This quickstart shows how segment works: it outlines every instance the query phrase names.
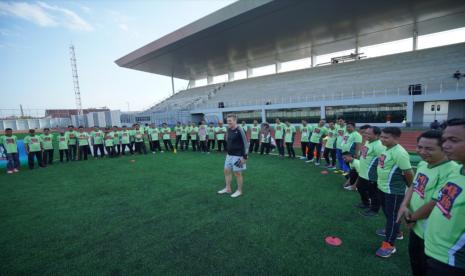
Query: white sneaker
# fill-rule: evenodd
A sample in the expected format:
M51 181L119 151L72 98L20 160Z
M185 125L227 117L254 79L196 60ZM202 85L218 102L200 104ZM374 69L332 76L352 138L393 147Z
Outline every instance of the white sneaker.
M309 163L310 163L314 162L313 158L312 160L308 160L304 162Z
M305 160L307 158L302 156L301 155L300 160Z
M8 170L7 173L8 174L13 174L13 171L12 170Z
M242 193L238 191L237 191L230 196L233 198L234 198L238 197L242 195Z
M164 153L164 151L159 151L162 153Z
M154 152L151 153L156 154L155 150Z
M217 192L219 194L232 193L225 188Z
M17 172L19 172L19 170L17 169L12 170L16 173Z
M319 162L315 162L315 165L318 166L321 164Z

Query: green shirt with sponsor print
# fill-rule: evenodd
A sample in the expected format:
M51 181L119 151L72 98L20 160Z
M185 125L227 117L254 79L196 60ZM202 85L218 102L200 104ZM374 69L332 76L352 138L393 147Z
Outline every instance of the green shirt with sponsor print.
M126 145L129 144L130 144L130 131L128 130L123 130L120 132L121 136L121 143Z
M376 182L377 180L377 172L378 158L386 149L379 139L377 139L371 142L367 141L361 148L360 161L360 169L359 176L364 179Z
M77 143L77 138L78 132L77 132L73 130L74 131L67 131L66 130L65 135L68 139L68 144L71 145L76 145Z
M176 136L180 136L181 135L182 127L180 126L175 126L174 128L175 134Z
M190 133L191 140L197 140L198 130L199 130L198 127L191 127L190 131L189 135Z
M344 126L340 126L339 124L335 127L337 131L336 148L342 150L342 144L344 137L346 133L346 127Z
M284 128L287 126L283 123L278 123L280 124L275 124L274 131L275 129L275 139L283 139L284 132Z
M293 142L294 134L296 131L295 127L291 125L290 126L286 126L284 129L284 133L285 133L284 137L285 139L285 143L291 143Z
M158 141L159 139L160 133L160 129L155 127L156 128L151 128L147 131L149 132L149 137L151 141Z
M103 144L104 136L104 135L103 131L99 130L95 131L95 130L91 132L90 135L92 138L94 146L95 145L99 145Z
M2 144L5 149L7 153L16 153L18 152L17 145L17 137L14 135L10 136L1 136L0 139L0 144Z
M456 172L449 176L441 189L432 196L437 202L429 217L425 233L425 254L438 261L461 269L465 269L465 190L465 173L463 165L460 165Z
M57 136L57 138L59 150L67 150L68 148L68 138L64 135L61 135Z
M302 125L300 126L301 138L301 142L309 142L310 136L312 132L313 128L313 127L308 124L306 126Z
M354 130L352 133L346 132L343 139L342 144L342 148L341 148L343 152L349 152L355 155L356 154L358 155L360 153L356 153L356 142L357 143L361 144L363 139L359 132Z
M182 141L186 141L189 133L189 131L188 127L183 127L181 131L181 139Z
M405 190L408 183L407 182L403 174L403 171L411 169L410 157L407 151L401 146L401 145L397 144L392 147L387 149L379 156L378 160L377 173L378 177L377 182L379 190L385 193L402 195L405 194Z
M217 140L223 140L225 139L225 135L227 131L227 128L225 126L219 127L219 126L215 128L215 129Z
M165 140L170 140L171 138L171 128L167 127L165 127L161 129L162 134L163 132L162 139Z
M319 143L321 142L321 138L327 134L327 128L323 126L324 127L321 127L317 125L318 126L313 127L313 130L310 137L310 142L315 143Z
M54 137L53 135L49 133L50 134L42 134L41 137L42 146L44 150L48 150L53 149L53 143Z
M88 142L89 136L90 135L86 132L78 132L77 135L78 140L79 144L79 146L82 146L89 145L89 140Z
M137 142L143 142L144 140L144 131L141 129L137 130L135 129L133 133L134 133L134 141Z
M328 128L327 134L327 138L325 146L325 148L332 149L334 149L336 145L337 133L336 129L334 128L335 129Z
M251 139L256 140L260 139L259 138L259 136L261 129L262 128L258 125L252 125L250 129L251 129Z
M29 149L29 152L36 152L41 151L41 139L40 137L36 135L32 136L28 135L23 139L24 144L28 145Z
M414 212L427 203L432 200L433 195L438 192L447 181L447 178L452 174L458 170L459 165L453 161L448 160L439 164L431 166L426 162L422 161L418 164L416 174L413 183L413 193L409 205L409 209ZM424 232L428 221L426 220L418 220L414 225L412 229L420 238L424 239Z

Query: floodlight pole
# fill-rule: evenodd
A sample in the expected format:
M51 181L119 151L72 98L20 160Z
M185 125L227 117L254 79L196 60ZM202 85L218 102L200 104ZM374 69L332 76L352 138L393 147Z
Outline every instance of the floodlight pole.
M79 81L78 77L77 64L74 45L72 43L69 48L72 73L73 82L74 88L76 105L78 118L78 122L81 119L78 117L83 115L82 106L82 104L80 90Z

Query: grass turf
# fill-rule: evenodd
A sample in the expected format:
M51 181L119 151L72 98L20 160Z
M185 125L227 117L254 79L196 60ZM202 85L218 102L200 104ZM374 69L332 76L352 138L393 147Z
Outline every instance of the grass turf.
M44 169L24 170L14 175L0 174L1 225L0 230L0 275L27 274L69 274L73 275L174 274L268 274L343 275L407 275L410 271L405 240L397 242L397 253L388 260L375 257L374 253L383 239L375 235L375 230L385 225L383 217L363 218L353 206L359 199L358 194L341 189L343 176L331 174L320 174L321 169L298 160L279 159L275 156L251 156L245 176L245 196L235 199L215 194L224 184L222 170L224 158L222 154L204 155L190 152L174 154L170 153L56 164ZM333 235L342 237L343 243L338 249L325 244L324 236Z

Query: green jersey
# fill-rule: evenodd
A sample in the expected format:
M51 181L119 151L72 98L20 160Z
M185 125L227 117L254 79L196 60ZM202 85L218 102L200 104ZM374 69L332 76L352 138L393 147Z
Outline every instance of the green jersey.
M325 148L332 149L334 149L336 145L337 133L336 129L335 128L333 129L328 128L327 133Z
M245 134L247 134L248 128L248 126L246 125L241 125L241 127L243 130Z
M446 161L431 167L426 161L421 161L417 167L417 171L412 184L413 186L413 193L409 205L409 209L414 212L427 203L432 200L434 193L438 192L447 181L447 178L452 174L458 170L459 165L452 161ZM427 224L427 220L418 220L413 227L413 230L420 238L424 239L424 233Z
M283 123L278 123L280 124L275 124L275 129L274 127L275 133L275 139L283 139L284 132L284 128L287 126Z
M313 129L312 126L311 126L307 124L306 126L302 125L300 128L301 136L301 142L309 142L310 136L312 132Z
M135 140L135 130L133 129L129 129L131 130L128 130L130 137L130 142L134 142Z
M356 170L358 173L360 169L360 162L359 160L354 158L350 164L349 163L350 168Z
M181 135L182 127L180 126L175 126L174 128L175 134L176 136L180 136Z
M151 128L147 131L149 132L149 137L151 141L157 141L159 140L160 130L157 128Z
M29 148L29 152L36 152L41 151L41 139L40 137L36 135L34 136L29 136L29 135L25 137L23 141Z
M291 126L286 126L284 129L285 134L284 139L285 137L285 143L293 143L294 134L296 131L294 126L290 125Z
M209 140L214 140L215 138L215 128L213 127L208 127L207 130L207 135Z
M53 140L54 136L53 135L49 133L48 135L42 134L41 137L42 148L45 150L48 150L53 149Z
M104 140L105 147L113 147L114 145L113 132L107 132L109 133L105 133Z
M189 131L188 127L183 127L181 131L181 139L182 141L186 141L188 136Z
M192 140L197 140L198 129L199 131L198 127L191 127L190 132L191 141Z
M202 125L200 126L199 127L198 133L199 137L199 141L206 141L207 135L207 127L204 125Z
M327 128L323 126L324 127L321 127L317 125L317 126L314 127L312 133L310 137L310 142L315 143L319 143L321 142L321 138L327 134Z
M92 131L90 134L91 137L94 145L99 145L103 144L104 133L100 130L96 130L98 131Z
M171 129L168 127L164 127L166 128L162 128L161 130L163 134L162 136L163 140L170 140L171 138L170 133L171 135Z
M342 150L342 144L344 137L346 133L346 127L344 126L340 126L339 124L335 127L337 131L336 148Z
M68 138L64 135L60 135L58 136L57 137L59 150L67 150L68 148Z
M89 144L89 140L88 142L89 136L87 132L80 132L77 134L79 145L80 146L90 145Z
M68 144L71 145L76 145L77 143L77 137L78 133L77 132L73 130L74 131L69 131L65 132L65 136L66 136L68 140Z
M225 126L219 127L219 126L215 128L215 129L217 140L224 140L225 138L225 134L227 131L226 127Z
M378 158L386 149L379 139L378 139L371 142L367 141L365 143L361 148L360 161L360 169L359 176L364 179L376 182L377 180L377 172Z
M437 202L429 217L425 233L425 253L436 260L454 267L465 269L465 221L464 217L465 211L465 173L463 165L460 165L457 171L450 176L439 191L432 196Z
M256 140L260 139L259 138L259 134L261 130L260 126L256 125L253 125L251 128L251 139Z
M116 131L113 131L113 135L114 145L116 145L120 144L120 133L117 129Z
M343 138L342 145L341 143L342 148L342 152L349 152L355 155L359 155L359 153L354 151L356 151L356 143L357 143L361 144L363 139L359 132L354 130L352 133L346 132Z
M400 145L398 144L388 149L387 149L379 156L378 161L377 173L378 177L377 181L378 187L382 192L390 194L396 194L401 195L405 194L406 185L408 184L403 174L403 170L410 170L411 168L410 158L408 152Z
M17 137L14 135L10 136L1 136L0 139L0 144L2 144L7 153L16 153L18 152L17 143Z
M140 129L139 130L135 129L137 130L134 130L134 141L137 142L143 142L144 140L144 131Z
M122 130L120 133L121 137L121 143L126 145L129 144L130 144L130 131L126 130Z

